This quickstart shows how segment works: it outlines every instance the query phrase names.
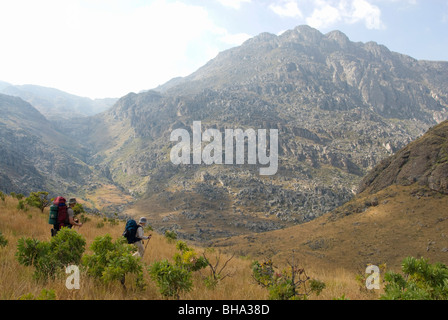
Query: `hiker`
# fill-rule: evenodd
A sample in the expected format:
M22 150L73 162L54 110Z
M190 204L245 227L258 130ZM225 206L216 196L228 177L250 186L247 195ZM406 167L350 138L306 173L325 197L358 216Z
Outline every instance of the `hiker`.
M133 256L137 256L138 254L142 259L143 257L145 252L145 248L143 246L143 240L149 240L151 237L151 235L147 236L144 236L144 227L146 226L147 222L146 218L145 217L141 217L139 221L139 222L135 237L137 238L137 241L135 242L134 243L138 250L137 252L133 254Z
M49 224L53 224L53 229L51 229L51 235L52 237L56 236L57 232L63 227L72 228L73 225L81 227L83 223L78 223L78 221L74 219L74 213L73 208L77 202L75 198L70 198L68 207L64 197L59 196L53 201L53 205L50 206Z
M67 212L69 219L69 224L71 224L67 227L72 228L72 226L77 226L81 227L83 223L79 223L77 219L74 219L74 213L73 208L77 203L77 202L76 198L70 198L69 200Z

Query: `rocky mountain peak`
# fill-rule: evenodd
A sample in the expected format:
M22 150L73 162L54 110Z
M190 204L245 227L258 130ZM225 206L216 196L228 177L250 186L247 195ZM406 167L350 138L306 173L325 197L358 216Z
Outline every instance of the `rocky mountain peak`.
M347 49L350 43L350 41L348 37L342 32L338 30L335 30L325 34L326 39L336 42L342 49Z

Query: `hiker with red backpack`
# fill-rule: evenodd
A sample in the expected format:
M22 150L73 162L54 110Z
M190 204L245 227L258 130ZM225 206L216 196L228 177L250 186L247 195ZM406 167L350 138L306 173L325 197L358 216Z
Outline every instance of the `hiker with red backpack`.
M71 198L69 201L69 206L67 206L65 198L59 196L54 200L53 204L50 208L49 224L53 224L53 228L50 235L55 236L59 230L63 227L72 228L73 225L78 226L82 226L82 223L78 223L74 218L74 213L73 208L77 202L75 198Z

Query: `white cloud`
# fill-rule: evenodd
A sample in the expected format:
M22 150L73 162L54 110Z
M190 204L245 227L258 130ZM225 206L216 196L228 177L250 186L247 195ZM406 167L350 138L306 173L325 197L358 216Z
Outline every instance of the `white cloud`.
M360 21L364 21L365 25L368 29L383 29L384 25L381 19L381 13L380 9L376 6L371 4L365 0L354 0L352 4L352 9L347 16L347 20L353 22L351 23L356 23Z
M315 28L323 28L328 27L342 20L342 15L339 9L328 4L323 4L323 5L315 9L310 17L306 18L307 24Z
M297 1L293 0L286 0L288 1L284 1L280 4L273 4L269 5L269 8L275 13L280 16L286 17L297 18L301 18L304 16L303 15L300 9L299 9Z
M358 0L328 1L319 0L315 2L315 7L311 15L306 18L306 22L311 26L317 28L324 28L329 27L337 23L344 23L351 24L363 22L367 29L384 29L385 26L381 19L381 11L378 6L372 4L365 0Z
M216 0L224 6L233 8L234 9L240 9L241 5L244 3L250 3L253 1L251 0Z

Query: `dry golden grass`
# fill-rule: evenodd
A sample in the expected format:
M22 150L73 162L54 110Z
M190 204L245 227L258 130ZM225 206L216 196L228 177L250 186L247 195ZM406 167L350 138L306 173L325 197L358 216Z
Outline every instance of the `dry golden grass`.
M110 185L102 185L91 194L88 195L88 200L93 203L93 206L102 210L104 207L112 205L121 205L133 200L131 196L123 194L116 186L108 184ZM79 202L84 205L84 203L81 199Z
M118 283L105 285L85 274L81 274L81 290L68 290L65 286L66 278L53 280L43 283L33 280L34 267L27 267L20 265L15 257L18 240L23 237L36 239L49 242L51 226L47 223L48 215L48 209L43 213L36 209L30 208L26 211L16 210L17 200L7 197L5 202L0 201L0 230L9 243L6 247L0 247L0 299L4 300L17 299L26 294L32 294L37 297L43 289L54 289L57 298L62 300L71 299L83 300L88 299L106 300L129 299L163 299L154 283L149 277L147 271L147 266L156 261L167 259L171 260L176 251L175 243L168 243L165 237L152 232L153 236L147 246L147 251L143 260L145 280L147 284L146 290L142 291L134 288L131 276L127 281L127 291ZM234 272L233 276L223 280L215 289L211 290L206 288L202 280L204 276L208 275L208 268L194 274L194 289L180 298L185 299L266 299L266 291L251 282L250 273L250 262L234 258L228 265L227 270ZM89 216L90 220L81 227L76 229L86 240L86 248L88 249L95 238L100 235L110 234L114 240L120 237L124 227L124 221L115 226L105 221L103 227L97 228L98 222L103 222L101 218ZM197 253L202 253L202 249L196 247Z
M153 236L148 244L147 251L143 260L145 281L147 285L146 289L142 291L135 288L132 283L132 278L127 279L127 290L124 290L120 283L105 285L81 272L81 290L68 290L65 286L66 278L52 280L45 283L38 282L33 279L33 268L20 265L16 259L17 241L22 237L34 238L44 241L49 241L51 227L48 223L48 209L43 213L36 209L32 208L25 212L16 209L17 200L7 197L5 202L0 202L0 230L8 241L8 245L0 250L0 299L16 299L27 294L39 295L42 289L54 289L57 299L66 300L74 299L81 300L105 300L163 299L155 284L150 278L146 267L156 261L167 259L171 260L176 250L174 243L168 243L165 237L152 231ZM208 289L202 280L211 271L207 268L194 273L194 287L192 291L181 295L181 299L202 300L262 300L268 298L268 291L254 283L250 266L255 257L251 258L235 256L224 270L232 275L220 282L216 288ZM300 265L304 267L311 278L316 278L326 283L326 288L319 297L311 296L310 299L332 299L344 296L352 300L365 299L378 299L380 292L376 291L367 291L356 280L356 273L343 268L334 269L332 265L316 264L314 260L300 259ZM99 228L96 225L104 219L89 216L90 220L81 227L76 229L86 240L87 251L94 239L100 235L110 234L114 240L120 237L124 227L124 221L115 226L105 221L103 227ZM278 254L279 268L287 266ZM221 259L222 263L231 257L223 253ZM201 255L204 248L195 247L190 244ZM284 257L288 257L289 248L285 248ZM209 258L214 259L214 254L207 254ZM262 261L262 255L257 258Z

